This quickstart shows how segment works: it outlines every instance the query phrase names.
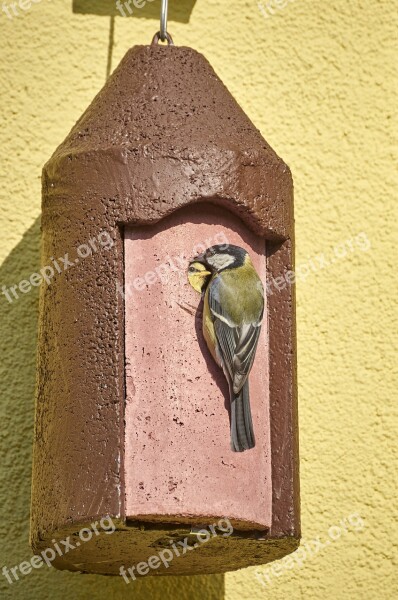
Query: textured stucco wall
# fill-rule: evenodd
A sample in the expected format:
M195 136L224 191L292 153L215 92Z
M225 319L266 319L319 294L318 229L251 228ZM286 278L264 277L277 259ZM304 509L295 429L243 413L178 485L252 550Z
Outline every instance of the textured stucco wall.
M262 586L254 568L222 576L142 580L127 587L121 580L61 573L43 567L10 586L0 573L1 594L3 598L41 599L178 598L226 600L263 598L384 599L398 597L397 580L393 575L392 502L395 496L392 476L394 460L392 422L396 397L394 347L397 339L395 302L397 218L393 213L393 190L397 183L392 165L394 92L397 87L394 54L396 0L264 1L261 13L255 0L196 0L189 23L169 23L177 43L191 45L204 53L271 145L289 163L295 179L296 203L297 260L301 275L297 288L302 504L303 535L308 544L301 568L298 562L262 571ZM0 11L1 60L0 69L0 118L1 186L0 286L16 284L38 269L39 257L40 168L105 81L110 21L108 16L73 14L71 1L43 0L10 19ZM28 541L37 298L37 289L10 304L0 295L1 337L1 565L11 567L31 557ZM130 45L148 43L158 23L145 18L115 19L113 68ZM113 3L78 1L79 6L106 7Z

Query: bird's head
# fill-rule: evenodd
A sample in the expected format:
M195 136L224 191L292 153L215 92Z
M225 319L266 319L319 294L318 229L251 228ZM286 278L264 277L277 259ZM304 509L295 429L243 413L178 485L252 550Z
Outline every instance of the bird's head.
M209 248L199 255L194 258L191 264L194 262L196 264L202 264L212 275L226 269L233 269L243 266L249 259L248 253L241 247L230 244L224 244L222 245L216 245Z

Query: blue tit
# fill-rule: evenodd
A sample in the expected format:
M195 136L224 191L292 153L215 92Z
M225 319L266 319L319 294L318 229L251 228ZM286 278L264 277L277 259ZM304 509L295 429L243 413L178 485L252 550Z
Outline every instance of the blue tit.
M253 364L260 333L264 309L264 291L262 283L247 252L240 247L232 245L217 245L210 248L190 261L188 271L188 279L192 287L204 297L203 319L203 334L209 349L216 363L222 368L229 385L231 408L231 447L233 451L238 452L253 448L255 444L250 404L248 377Z

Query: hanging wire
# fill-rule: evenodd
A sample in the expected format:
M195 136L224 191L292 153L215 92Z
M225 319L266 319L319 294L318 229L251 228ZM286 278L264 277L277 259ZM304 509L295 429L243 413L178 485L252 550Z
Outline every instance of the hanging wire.
M163 42L167 41L169 45L174 45L173 40L171 36L167 31L168 9L168 0L161 0L160 27L160 31L156 33L152 41L153 46L154 45L158 44L159 40Z
M168 8L168 0L162 0L161 5L160 26L160 38L162 42L166 41L167 37L167 30Z

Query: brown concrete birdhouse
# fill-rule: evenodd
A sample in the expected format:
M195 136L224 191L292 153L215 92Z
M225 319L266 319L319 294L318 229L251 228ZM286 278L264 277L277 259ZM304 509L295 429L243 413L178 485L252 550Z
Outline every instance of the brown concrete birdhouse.
M202 55L187 47L134 46L44 168L43 176L43 266L51 276L41 291L31 537L36 554L69 537L73 550L56 553L53 563L57 568L111 575L168 551L169 560L137 571L138 575L212 573L268 562L295 550L299 541L299 511L293 267L293 188L290 170L264 140ZM234 244L248 251L266 290L264 320L249 384L256 446L244 452L232 452L229 437L229 399L227 381L208 351L201 329L203 305L186 278L189 259L215 244ZM100 527L108 517L114 525L110 531ZM98 531L87 535L94 522ZM181 552L188 543L190 552Z

